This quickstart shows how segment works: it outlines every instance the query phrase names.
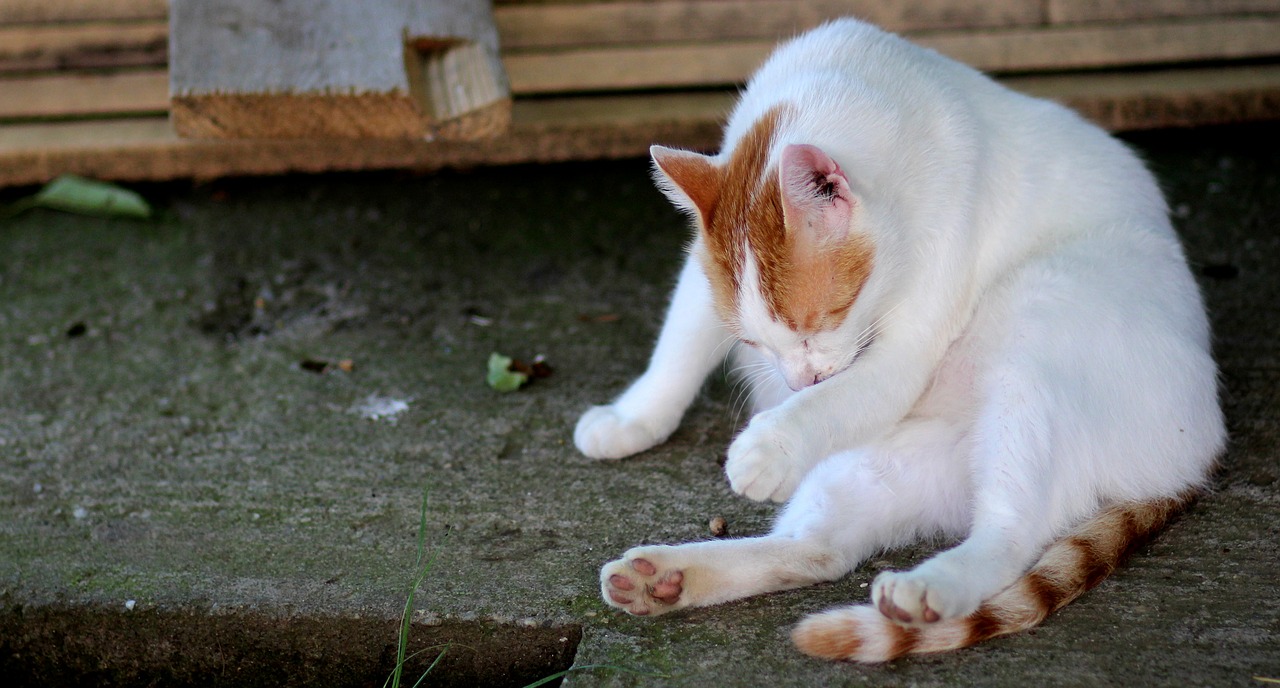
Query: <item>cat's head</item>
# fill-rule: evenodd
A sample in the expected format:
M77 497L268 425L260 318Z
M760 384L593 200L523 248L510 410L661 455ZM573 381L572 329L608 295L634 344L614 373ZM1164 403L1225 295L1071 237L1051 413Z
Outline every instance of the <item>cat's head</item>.
M723 161L694 153L655 146L651 150L659 185L675 204L695 217L699 235L692 246L711 284L716 309L730 331L771 360L792 390L818 383L848 367L866 343L866 327L851 316L871 272L875 250L870 236L863 228L862 202L855 194L847 174L825 151L805 144L773 145L780 113L774 111L762 118Z

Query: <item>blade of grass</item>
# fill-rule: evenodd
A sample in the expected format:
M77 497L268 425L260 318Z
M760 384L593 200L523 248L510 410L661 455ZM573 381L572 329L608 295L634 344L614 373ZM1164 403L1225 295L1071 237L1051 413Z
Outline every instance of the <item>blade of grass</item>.
M450 644L446 644L444 649L439 653L435 659L420 676L417 682L414 683L413 688L418 688L426 678L441 660L450 647Z
M415 567L417 574L408 592L402 615L398 636L396 663L389 678L384 684L384 688L399 688L402 681L414 600L418 589L431 570L443 546L443 542L431 549L429 556L427 555L426 538L427 510L429 499L429 487L424 487L420 510ZM422 676L424 676L437 664L444 653L442 652ZM445 539L449 535L446 530Z

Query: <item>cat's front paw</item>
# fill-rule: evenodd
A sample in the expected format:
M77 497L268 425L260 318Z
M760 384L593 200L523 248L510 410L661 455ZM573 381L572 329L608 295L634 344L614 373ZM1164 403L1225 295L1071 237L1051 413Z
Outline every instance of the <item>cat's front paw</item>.
M684 572L665 564L656 547L644 548L634 548L626 553L623 558L606 564L601 570L601 590L603 598L609 605L636 616L657 615L688 606L688 601L684 595Z
M660 444L674 431L676 423L659 422L651 419L635 418L622 414L612 405L591 407L579 420L574 431L574 442L579 451L588 457L596 459L617 459L626 457Z
M872 585L872 602L886 618L902 624L925 624L967 616L977 610L981 600L966 592L962 581L934 576L918 570L903 572L884 572L877 576Z
M808 466L799 442L784 431L776 418L776 411L758 414L729 447L725 469L731 488L736 492L756 501L770 500L780 502L787 500L798 486Z

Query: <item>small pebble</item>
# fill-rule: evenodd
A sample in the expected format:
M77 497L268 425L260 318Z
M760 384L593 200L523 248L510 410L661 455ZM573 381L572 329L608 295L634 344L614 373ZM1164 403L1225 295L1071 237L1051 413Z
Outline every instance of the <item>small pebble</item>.
M711 535L718 538L722 538L728 536L728 528L726 520L723 517L717 516L710 520L709 524L709 528Z
M124 605L126 610L131 611L135 608L136 604L135 600L130 599L125 601Z

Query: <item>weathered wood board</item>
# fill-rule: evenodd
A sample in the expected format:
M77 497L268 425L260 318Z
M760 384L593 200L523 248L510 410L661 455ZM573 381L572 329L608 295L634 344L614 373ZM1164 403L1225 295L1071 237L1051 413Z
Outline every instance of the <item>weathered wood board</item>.
M268 3L257 0L172 0L170 11L170 88L174 129L181 136L212 138L481 138L502 132L510 121L510 98L488 3L484 0L286 0Z
M211 179L225 176L378 169L432 170L451 167L643 156L653 142L708 151L718 147L722 124L735 98L733 91L715 91L516 100L510 131L483 141L295 140L253 141L180 139L174 135L165 118L150 118L0 126L0 186L36 184L64 172L117 180ZM1057 99L1113 130L1249 121L1274 117L1280 110L1280 65L1099 75L1081 74L1026 77L1005 80L1010 86L1040 96Z
M1280 0L765 0L491 0L454 0L173 0L173 12L199 18L193 38L214 52L183 63L187 50L174 52L175 71L169 71L170 45L183 43L164 0L0 0L0 185L38 183L65 171L112 179L159 179L305 171L444 167L643 155L650 142L714 149L734 90L781 39L839 15L856 15L987 71L1019 89L1062 101L1111 130L1280 119ZM184 68L194 89L170 102L171 78ZM178 131L212 137L255 136L254 140L180 138ZM303 55L291 68L280 56L292 47ZM459 140L496 132L491 140ZM204 77L232 82L222 89Z

